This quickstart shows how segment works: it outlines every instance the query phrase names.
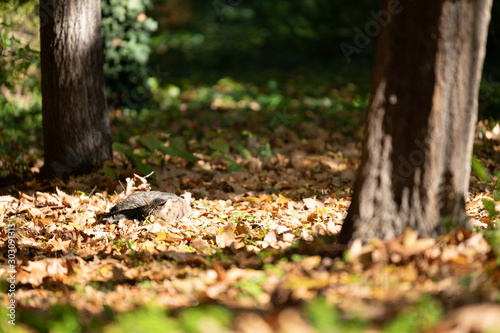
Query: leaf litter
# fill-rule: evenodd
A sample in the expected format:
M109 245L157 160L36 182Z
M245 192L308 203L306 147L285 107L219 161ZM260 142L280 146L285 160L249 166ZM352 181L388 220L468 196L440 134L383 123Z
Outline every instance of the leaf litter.
M365 246L356 241L348 249L334 242L349 208L355 158L347 159L338 154L325 157L304 154L300 151L287 157L278 153L266 161L254 158L240 161L249 172L227 171L221 158L201 156L196 168L189 170L171 163L155 170L159 188L182 195L191 206L191 216L173 224L149 217L139 223L124 219L115 224L101 223L101 217L116 203L134 193L152 190L147 177L133 175L110 192L90 191L92 184L118 185L102 174L76 177L55 187L55 191L43 191L43 184L29 184L15 195L0 195L0 247L7 248L7 223L16 223L16 299L19 312L46 311L57 305L69 305L81 313L104 317L108 308L118 314L142 307L157 306L174 312L201 304L218 304L233 310L232 330L240 332L260 331L313 332L314 313L308 315L303 306L324 299L332 317L347 322L360 318L359 330L379 331L406 312L415 314L416 305L427 293L440 303L445 313L424 330L431 332L476 332L498 327L500 275L496 256L481 232L457 229L437 240L418 238L416 233L408 228L401 237L387 242L375 240ZM492 197L474 176L466 208L474 227L488 228L488 215L481 200ZM7 260L3 251L0 269L2 282L9 276ZM76 190L89 189L88 194Z

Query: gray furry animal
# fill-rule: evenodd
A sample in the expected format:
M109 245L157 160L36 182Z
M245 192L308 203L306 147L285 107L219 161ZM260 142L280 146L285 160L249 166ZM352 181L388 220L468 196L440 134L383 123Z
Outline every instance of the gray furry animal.
M150 215L169 223L174 223L178 221L183 217L188 216L190 212L190 208L188 204L183 198L171 193L156 191L142 192L133 194L118 203L107 213L103 215L102 222L116 223L123 219L142 221Z

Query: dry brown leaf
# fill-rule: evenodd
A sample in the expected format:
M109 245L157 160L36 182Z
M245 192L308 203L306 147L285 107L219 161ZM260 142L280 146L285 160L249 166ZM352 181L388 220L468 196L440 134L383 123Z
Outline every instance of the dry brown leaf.
M232 222L228 222L224 227L219 230L219 234L216 237L216 244L220 247L222 248L230 246L234 242L235 238L235 234L234 233L236 229L233 223Z
M277 241L276 233L273 231L269 231L264 238L264 241L268 243L270 245L275 245L275 244Z
M491 131L486 131L485 136L487 139L492 140L500 140L500 123L497 123L493 128Z
M62 202L61 201L55 194L51 194L43 192L36 192L36 202L37 206L41 207L44 206L63 206Z
M20 266L16 278L18 283L30 283L34 287L39 285L42 283L43 279L47 277L60 278L67 275L68 271L66 261L65 259L45 259L38 261L29 261L25 266Z
M304 198L303 200L307 208L312 211L317 209L318 208L324 208L324 204L314 198Z
M56 186L56 191L57 195L62 203L66 206L71 207L75 207L80 201L78 198L71 196L62 191L57 187Z
M60 251L67 252L71 246L71 240L63 241L62 239L55 236L46 243L52 247L52 251Z
M236 331L243 333L253 333L257 332L262 333L271 333L275 332L269 324L260 316L254 313L248 312L250 313L245 313L238 316L235 320L236 327Z
M326 153L326 158L310 158L309 151L324 146L326 151L349 150L328 142L328 138L309 140L307 149L298 149L292 137L278 144L287 146L287 155L276 155L266 161L255 156L248 161L234 157L247 170L253 168L253 174L229 171L223 158L197 154L202 160L193 169L171 158L156 174L161 190L193 193L193 218L172 227L158 223L122 221L115 225L100 224L98 215L111 206L109 194L96 192L92 197L77 195L67 186L60 184L56 194L38 192L35 207L35 197L19 192L19 200L8 196L0 197L0 219L16 218L18 262L26 264L19 268L18 277L35 287L20 290L22 306L47 307L51 304L66 302L85 312L101 314L105 303L115 311L129 309L148 302L168 308L188 307L210 298L229 308L250 309L259 330L266 331L267 324L273 330L290 331L300 326L301 317L290 329L290 317L282 326L278 309L285 308L292 302L313 299L322 294L340 308L343 314L353 314L355 310L372 319L383 322L395 316L395 311L427 292L440 296L453 285L449 307L464 290L476 297L494 299L498 293L496 266L490 247L479 233L448 238L436 245L433 239L420 239L410 229L400 238L391 242L374 241L366 246L353 244L348 262L326 256L321 259L310 254L329 251L328 244L321 245L316 234L334 235L339 232L351 202L353 167L357 162L357 151L352 161L346 161L340 152ZM467 203L468 214L478 221L489 222L481 200L492 195L478 192ZM124 192L110 196L118 200L128 194L151 188L145 177L136 176L126 180ZM82 292L60 286L84 285L94 282L106 284L116 280L116 290L103 291L89 287ZM61 251L67 260L51 266L45 261L47 256L54 256L54 251ZM301 261L282 261L284 255L311 249ZM89 178L79 178L66 184L77 184L76 190L88 192ZM292 241L307 240L309 247L291 248ZM235 251L223 251L222 261L217 263L220 248L229 246ZM456 282L465 276L472 281L467 287ZM242 319L241 331L253 328ZM270 187L283 189L280 193L268 194ZM269 246L286 251L260 251ZM261 311L274 311L264 321ZM283 285L294 285L291 290L283 291ZM0 235L0 245L6 242L6 235ZM330 168L337 168L344 171L332 173ZM0 273L6 274L5 265L1 265ZM105 177L101 177L100 186L105 186ZM133 170L129 166L125 174L131 175ZM147 288L140 281L151 281ZM293 316L300 317L301 312L292 312Z
M300 313L297 309L289 308L284 310L279 314L278 318L278 322L280 326L282 332L293 333L313 333L314 331L305 321L302 317Z
M498 332L500 325L500 305L496 304L476 304L462 307L449 313L441 323L434 328L433 332L452 333L488 332Z

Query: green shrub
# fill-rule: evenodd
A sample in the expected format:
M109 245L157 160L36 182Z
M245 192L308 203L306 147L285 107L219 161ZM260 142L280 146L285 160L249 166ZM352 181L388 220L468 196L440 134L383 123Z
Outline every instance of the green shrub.
M146 15L146 10L152 8L152 2L149 0L104 0L101 2L102 10L102 31L105 61L104 68L108 93L127 93L135 87L144 85L145 81L148 77L148 69L147 64L151 50L150 41L152 32L156 31L158 25L156 21Z

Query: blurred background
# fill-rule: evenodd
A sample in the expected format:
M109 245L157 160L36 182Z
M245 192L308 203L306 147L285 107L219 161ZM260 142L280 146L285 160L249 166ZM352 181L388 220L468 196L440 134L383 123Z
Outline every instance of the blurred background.
M237 169L242 166L236 157L267 156L288 143L309 140L311 152L322 153L326 147L310 140L319 136L330 143L361 140L364 114L369 98L371 72L376 37L371 38L361 47L355 43L356 35L375 19L373 13L379 11L380 1L362 0L352 2L313 0L296 1L282 0L267 1L245 0L103 0L102 5L102 27L107 91L115 152L121 156L125 167L128 162L145 174L156 164L174 162L186 166L198 160L198 155L225 155L226 167ZM38 2L31 0L2 2L1 7L0 113L0 178L22 178L38 170L42 163L40 70ZM487 53L480 93L480 118L494 125L500 114L500 3L495 1L490 28ZM111 178L120 178L120 167L112 164L106 171ZM348 45L358 48L347 60L340 45ZM153 151L167 141L160 157Z

